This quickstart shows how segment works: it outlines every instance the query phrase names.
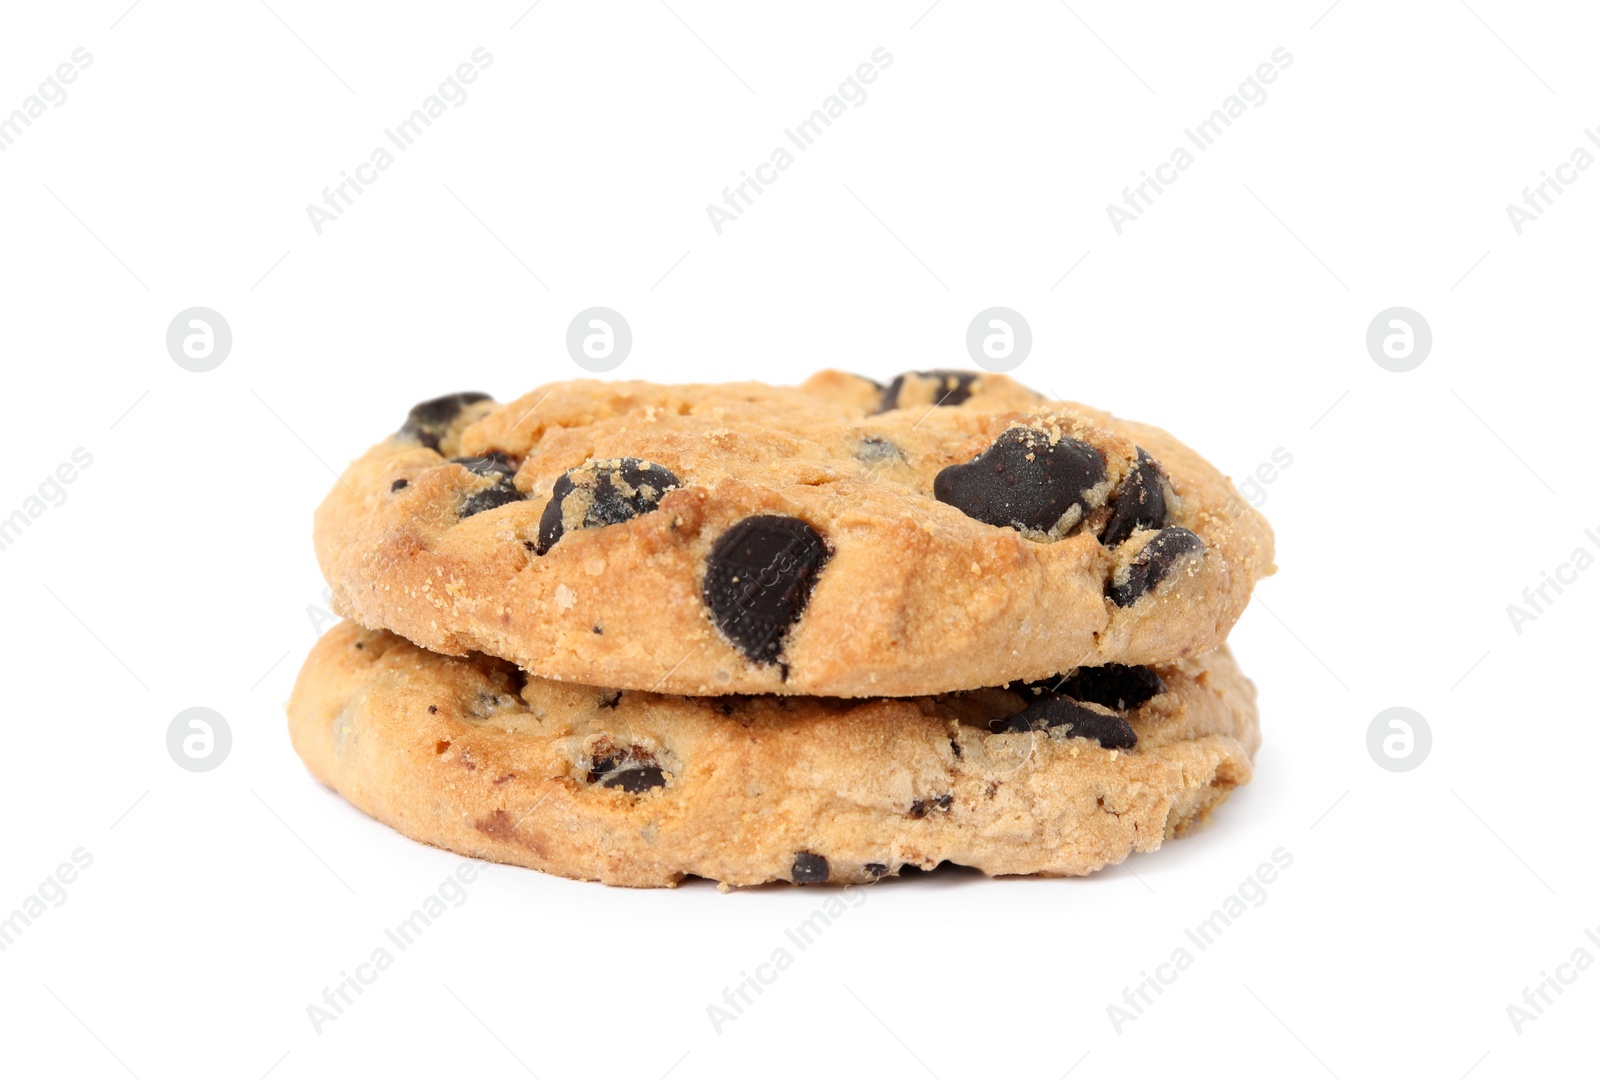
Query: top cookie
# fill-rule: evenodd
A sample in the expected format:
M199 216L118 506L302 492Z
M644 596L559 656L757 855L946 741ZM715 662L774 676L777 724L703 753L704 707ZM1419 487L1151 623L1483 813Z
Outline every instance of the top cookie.
M1002 375L967 372L907 373L885 388L865 378L826 370L795 389L745 383L676 386L585 380L552 384L503 406L480 394L457 394L416 406L401 429L351 465L316 513L316 547L339 611L370 627L387 628L439 653L498 655L546 678L676 694L782 693L846 697L937 694L1043 677L1080 666L1159 663L1205 652L1223 643L1259 576L1272 572L1272 530L1217 470L1165 432L1075 404L1050 402Z

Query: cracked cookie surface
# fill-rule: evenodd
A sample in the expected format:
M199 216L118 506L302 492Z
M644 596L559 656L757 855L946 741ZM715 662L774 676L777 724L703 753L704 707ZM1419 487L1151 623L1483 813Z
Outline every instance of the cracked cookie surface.
M886 388L862 377L824 371L797 388L738 383L681 386L585 380L551 384L505 406L471 392L417 405L402 428L350 465L316 514L316 547L339 613L451 655L485 652L547 677L588 684L701 695L764 693L858 697L936 693L1035 679L1083 665L1153 663L1219 647L1272 562L1272 530L1223 475L1167 433L1079 405L1049 402L1006 377L978 372L906 373Z
M927 698L824 699L770 695L693 698L589 687L531 677L501 659L437 656L394 635L343 622L322 636L299 675L288 706L291 739L311 772L361 810L411 838L472 856L623 886L667 886L693 875L729 885L867 883L911 866L928 869L946 861L1000 874L1084 875L1195 828L1250 775L1259 738L1254 689L1226 650L1149 668L1085 668L1050 682Z

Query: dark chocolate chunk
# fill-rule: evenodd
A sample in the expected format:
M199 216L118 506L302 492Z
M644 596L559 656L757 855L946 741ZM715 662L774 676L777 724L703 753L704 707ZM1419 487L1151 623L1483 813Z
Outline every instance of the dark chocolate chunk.
M587 782L592 783L598 782L602 777L616 771L628 761L627 753L611 753L599 758L595 758L586 776Z
M792 866L792 879L795 884L810 884L827 882L829 875L829 865L826 857L808 852L796 853Z
M1070 529L1087 511L1088 493L1105 479L1104 455L1090 445L1062 436L1052 446L1049 435L1036 429L1021 427L1006 430L989 448L967 463L948 466L935 476L934 497L985 523L1049 534L1070 514L1065 527Z
M934 389L932 404L936 406L957 406L965 402L971 396L973 385L981 374L977 372L939 369L927 371L904 373L895 377L883 394L878 412L884 412L911 404L900 402L901 394L908 377L937 380L938 386Z
M1064 695L1051 695L1035 702L1011 718L990 720L989 729L995 733L1045 731L1054 736L1090 738L1109 749L1132 749L1137 743L1136 735L1125 719L1093 710Z
M434 451L439 450L441 438L455 419L466 406L488 399L489 395L476 392L460 392L420 403L411 409L406 420L398 434L402 438L413 438Z
M1072 677L1059 684L1059 691L1079 701L1088 701L1119 711L1138 708L1154 696L1163 692L1165 688L1159 676L1148 667L1117 664L1108 664L1104 666L1079 668Z
M678 477L664 467L635 457L590 462L568 471L554 483L550 500L541 517L537 552L542 555L564 535L567 502L571 497L583 501L582 527L587 528L618 524L655 509L665 493L681 485Z
M874 879L880 878L889 872L887 864L874 862L863 864L862 871Z
M715 541L709 556L702 591L718 629L756 663L776 662L790 626L798 620L809 600L817 576L831 554L822 536L803 520L778 515L758 515L741 520Z
M1064 733L1058 730L1055 734L1068 734L1076 739L1093 739L1108 750L1130 750L1139 745L1139 737L1122 717L1084 710L1083 717L1071 722Z
M408 486L408 480L401 478L393 481L390 488L391 493L400 491Z
M1150 540L1127 568L1127 577L1120 583L1112 582L1105 595L1118 607L1128 607L1165 578L1179 559L1188 554L1205 551L1204 541L1191 531L1180 527L1170 527L1161 530Z
M1030 731L1039 731L1071 722L1073 718L1093 711L1085 708L1077 702L1062 695L1044 695L1031 702L1021 711L1007 718L997 718L989 721L989 730L994 733L1018 733Z
M935 798L914 800L910 807L909 814L913 819L922 819L931 811L948 811L952 805L953 797L950 793Z
M523 499L525 495L511 482L517 467L503 452L491 451L481 456L452 458L451 462L462 466L475 475L488 477L494 480L494 486L469 494L462 502L458 517L464 518Z
M463 500L459 513L461 519L523 499L525 495L513 485L508 477L491 487L471 494Z
M639 746L617 747L607 740L596 748L584 778L588 784L598 783L607 788L619 788L631 794L637 794L652 788L666 786L665 774L651 753ZM616 708L623 691L612 691L612 697L599 701L600 708Z
M1166 507L1163 486L1163 473L1160 465L1141 448L1137 450L1136 464L1124 478L1113 502L1112 515L1101 535L1101 542L1108 547L1118 546L1137 530L1162 528L1166 520Z
M611 773L601 780L601 786L608 788L619 788L628 794L639 794L655 788L666 787L666 780L663 772L658 766L648 765L626 768Z

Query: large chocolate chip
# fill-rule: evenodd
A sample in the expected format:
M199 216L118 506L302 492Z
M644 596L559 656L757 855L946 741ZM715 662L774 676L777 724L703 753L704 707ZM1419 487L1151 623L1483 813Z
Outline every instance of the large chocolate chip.
M989 448L968 463L948 466L935 476L934 497L985 523L1058 537L1078 523L1086 512L1090 492L1106 478L1104 455L1090 445L1062 436L1053 443L1049 435L1034 428L1017 427L1006 430Z
M1053 734L1092 739L1106 749L1133 750L1137 744L1137 736L1127 721L1121 716L1086 711L1080 717L1056 729Z
M609 752L600 757L594 759L590 768L587 772L586 779L588 783L596 783L604 776L611 774L619 769L630 760L629 751Z
M655 509L666 492L681 485L678 477L665 467L636 458L618 458L591 461L568 471L554 483L550 500L541 517L537 553L542 555L562 537L567 529L598 527L621 523Z
M458 516L462 519L524 499L524 494L508 481L469 495L462 502Z
M1112 515L1101 535L1101 542L1108 547L1118 546L1137 530L1162 528L1166 519L1166 506L1163 488L1163 473L1160 465L1141 448L1137 450L1136 464L1124 478L1113 503Z
M883 394L878 412L884 412L898 408L921 404L940 406L956 406L962 404L971 396L973 385L979 377L978 372L948 370L940 370L904 373L895 377ZM931 392L931 400L923 401L919 395L905 394L907 379L922 380L933 380L935 384Z
M995 733L1046 731L1054 736L1090 738L1109 749L1133 749L1138 739L1126 720L1119 716L1091 709L1064 695L1052 695L1035 702L1011 718L990 720L989 729Z
M460 392L420 403L413 407L398 434L401 438L413 438L430 449L439 450L441 438L463 409L469 405L488 399L489 395L477 392Z
M1165 578L1179 559L1188 554L1205 551L1205 542L1198 536L1185 528L1172 527L1163 529L1154 536L1128 566L1123 580L1113 582L1106 592L1107 597L1118 607L1128 607Z
M720 631L756 663L776 662L789 628L799 618L809 600L817 576L831 554L822 536L804 521L786 516L758 515L741 520L718 539L709 554L702 594Z
M1137 708L1166 689L1160 677L1148 667L1117 664L1108 664L1103 666L1079 668L1071 677L1060 684L1059 690L1075 700L1092 702L1119 711Z
M481 456L450 459L452 463L463 466L476 475L488 477L494 480L494 486L469 494L462 502L458 516L463 519L523 499L524 495L514 484L512 479L516 471L516 466L503 452L491 451Z
M827 859L823 856L808 852L799 852L794 858L791 870L792 879L795 884L806 884L825 883L828 879L830 870Z
M626 768L612 773L601 780L601 786L608 788L619 788L628 794L639 794L652 789L666 786L665 774L658 766L648 765L638 767Z
M618 748L608 744L602 749L598 749L584 777L589 784L598 783L607 788L619 788L631 794L636 794L658 787L666 786L665 774L649 751L637 746ZM602 707L615 707L616 702L602 702Z

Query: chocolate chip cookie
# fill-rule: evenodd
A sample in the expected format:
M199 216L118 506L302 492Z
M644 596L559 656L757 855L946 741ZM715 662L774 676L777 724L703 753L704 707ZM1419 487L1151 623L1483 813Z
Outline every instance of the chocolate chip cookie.
M1079 405L1050 402L1000 374L913 371L888 384L828 371L795 388L748 383L679 386L586 380L552 384L505 406L472 392L418 404L400 428L348 468L316 514L316 550L340 613L451 656L479 652L508 659L542 676L582 683L697 695L760 693L854 697L939 693L1042 678L1080 666L1157 663L1216 649L1246 605L1255 581L1272 570L1272 531L1222 474L1165 432Z
M1225 650L1162 665L1085 667L1047 681L936 697L845 700L772 695L690 698L592 687L531 677L504 660L432 654L397 636L344 622L322 636L300 674L288 706L292 743L313 774L363 811L415 839L460 853L618 885L666 887L692 875L731 885L871 882L910 866L928 869L946 861L998 874L1082 875L1191 831L1251 775L1258 734L1254 689Z

